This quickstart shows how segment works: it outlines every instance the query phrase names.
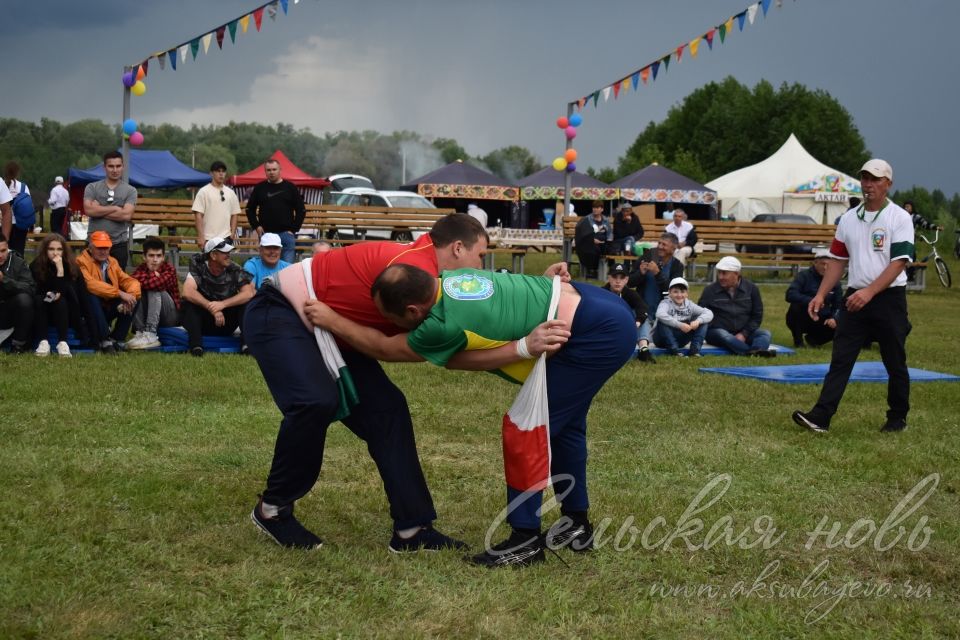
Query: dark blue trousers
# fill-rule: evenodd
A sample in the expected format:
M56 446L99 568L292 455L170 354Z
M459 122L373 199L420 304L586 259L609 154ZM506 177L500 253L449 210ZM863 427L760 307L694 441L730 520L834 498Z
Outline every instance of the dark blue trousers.
M322 465L326 433L337 409L337 387L325 367L313 334L305 328L297 313L276 289L265 285L247 306L244 322L244 333L249 350L257 361L269 389L283 416L275 445L274 455L263 500L269 504L282 506L290 504L307 494L317 481ZM383 482L395 527L399 529L428 524L436 519L436 513L418 458L411 416L404 395L389 379L378 362L354 351L344 350L343 355L359 395L359 402L342 422L365 442Z
M604 385L633 355L636 344L635 314L619 296L592 285L574 283L581 296L571 327L571 338L558 353L547 360L547 382L550 424L551 472L555 494L561 498L562 512L586 512L589 507L586 477L587 449L586 444L587 414L594 397ZM506 518L513 528L540 529L542 491L521 492L507 487L507 498L510 509Z

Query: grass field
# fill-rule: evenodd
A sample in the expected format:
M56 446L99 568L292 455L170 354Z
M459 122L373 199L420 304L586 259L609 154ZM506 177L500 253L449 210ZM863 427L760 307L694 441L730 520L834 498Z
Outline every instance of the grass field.
M0 358L2 513L0 517L0 638L493 637L691 637L714 638L833 637L927 638L960 636L960 478L960 384L914 384L908 432L890 435L877 432L884 419L885 385L852 384L828 435L813 435L792 425L790 411L811 406L819 387L773 384L698 373L697 366L747 364L734 358L662 359L654 367L631 361L600 393L590 415L590 476L593 521L606 524L599 551L581 556L565 551L533 569L492 571L471 567L455 552L398 557L386 551L391 529L381 484L363 444L338 423L330 428L323 474L314 492L297 505L300 518L327 541L317 553L288 552L268 542L247 519L269 466L279 416L253 360L238 356L127 355L40 359L30 356ZM407 394L417 430L420 454L440 517L437 526L479 548L504 499L498 424L517 389L489 374L448 372L425 364L388 366L392 376ZM959 375L960 291L934 287L908 298L914 330L908 341L909 365ZM782 286L762 286L775 343L788 344ZM805 349L785 363L826 362L829 350ZM861 359L879 360L875 349Z

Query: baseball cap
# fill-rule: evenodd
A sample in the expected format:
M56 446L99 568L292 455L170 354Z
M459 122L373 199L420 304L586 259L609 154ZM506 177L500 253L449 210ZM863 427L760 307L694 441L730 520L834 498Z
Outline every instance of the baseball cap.
M688 282L682 277L676 277L670 281L668 289L671 289L675 287L681 287L685 289L689 289Z
M863 166L860 171L861 174L865 172L877 177L883 177L893 182L893 170L889 163L881 159L874 158L866 162Z
M259 246L264 247L282 247L282 243L281 239L279 235L275 233L268 233L263 234L260 239Z
M622 202L619 206L620 211L621 210L625 210L629 209L632 210L632 205L628 202Z
M64 178L61 176L56 176L55 181L56 184L63 184L64 182Z
M92 246L99 248L112 248L112 241L108 233L104 231L95 231L89 235L89 241Z
M826 258L830 257L829 249L825 248L816 248L813 253L814 259L822 258Z
M204 252L208 254L214 251L219 251L224 253L228 253L234 250L234 246L227 240L221 237L214 237L207 241L204 248Z
M611 267L609 271L609 275L614 276L619 275L626 276L628 272L623 263L616 263Z
M719 261L716 266L716 270L727 271L740 272L742 268L740 261L734 257L730 256L726 256Z

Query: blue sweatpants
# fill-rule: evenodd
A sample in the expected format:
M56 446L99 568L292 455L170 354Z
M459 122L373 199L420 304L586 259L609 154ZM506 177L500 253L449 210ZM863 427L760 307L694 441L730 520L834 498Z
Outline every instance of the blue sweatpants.
M551 472L555 494L562 497L563 511L586 511L589 506L586 478L587 449L586 444L587 414L594 397L608 380L632 357L636 343L635 314L620 297L598 287L582 283L573 283L582 298L573 318L570 339L559 352L547 359L547 380L550 426ZM507 487L507 502L512 505L506 519L514 528L539 529L543 491L523 492Z

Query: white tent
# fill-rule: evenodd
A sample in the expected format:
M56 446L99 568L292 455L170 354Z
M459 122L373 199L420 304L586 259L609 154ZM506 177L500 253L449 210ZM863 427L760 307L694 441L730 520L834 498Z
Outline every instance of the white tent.
M734 217L739 220L749 220L761 213L795 213L807 215L817 222L830 222L847 210L849 196L861 197L859 181L822 163L808 153L792 133L779 150L762 162L736 170L709 182L705 186L716 191L721 205L721 212L724 217Z

